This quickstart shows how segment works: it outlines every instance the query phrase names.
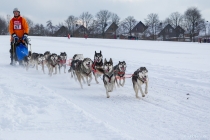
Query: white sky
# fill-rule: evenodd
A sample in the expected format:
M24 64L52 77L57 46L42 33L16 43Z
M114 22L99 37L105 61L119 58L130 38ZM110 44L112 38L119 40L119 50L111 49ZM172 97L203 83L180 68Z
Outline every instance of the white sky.
M198 8L201 11L202 17L208 21L210 21L210 0L151 0L16 0L18 1L10 0L0 0L0 16L6 17L7 13L13 16L12 10L17 6L21 12L21 14L25 16L30 18L34 23L41 23L46 25L46 21L51 20L53 23L55 25L64 21L69 15L73 15L77 17L83 12L87 11L94 16L101 10L109 10L109 11L117 14L122 20L129 16L133 16L138 21L144 21L148 14L153 13L157 13L159 16L159 20L163 20L168 17L171 13L175 12L179 12L183 15L187 8L194 6Z

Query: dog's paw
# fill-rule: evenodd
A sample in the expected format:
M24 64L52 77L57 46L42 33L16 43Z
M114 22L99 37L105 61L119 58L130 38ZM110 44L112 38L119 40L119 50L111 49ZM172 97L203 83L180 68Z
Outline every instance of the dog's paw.
M145 94L148 94L148 91L145 91Z
M110 96L107 96L108 99Z
M137 99L139 99L139 96L136 96Z
M145 97L144 93L142 96L143 97Z
M90 84L87 85L90 86Z

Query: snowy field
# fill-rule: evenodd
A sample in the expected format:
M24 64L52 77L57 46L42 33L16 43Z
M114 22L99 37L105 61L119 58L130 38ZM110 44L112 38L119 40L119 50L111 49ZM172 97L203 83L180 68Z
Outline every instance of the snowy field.
M110 94L110 98L106 98L106 93L101 78L98 85L93 78L91 86L83 85L83 89L81 89L79 83L70 77L69 73L64 74L63 69L60 74L54 75L50 78L48 74L43 74L40 66L38 72L35 68L31 68L27 71L21 67L16 67L10 66L9 50L10 46L9 40L10 36L0 36L0 140L71 140L75 139L82 140L155 140L210 140L210 134L210 44L171 42L147 41L98 39L71 38L69 41L67 38L43 37L31 37L32 52L44 53L46 51L59 54L64 51L68 54L68 58L72 58L73 54L81 54L92 59L95 51L99 52L101 50L105 59L113 58L114 65L123 60L127 63L127 74L131 74L141 66L145 66L149 72L149 83L148 94L143 98L137 99L133 89L131 79L127 78L124 87L116 88Z

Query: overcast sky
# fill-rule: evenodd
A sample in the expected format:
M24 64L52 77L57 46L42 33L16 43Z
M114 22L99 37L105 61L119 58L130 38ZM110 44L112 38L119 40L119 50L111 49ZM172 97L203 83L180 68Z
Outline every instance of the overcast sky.
M19 8L21 15L25 16L31 19L35 23L42 23L45 27L46 21L51 20L54 26L60 23L65 21L69 15L73 15L77 17L83 12L90 12L94 17L98 11L102 10L107 10L111 12L116 13L122 20L129 16L133 16L138 21L144 21L148 14L153 13L157 13L159 16L159 20L163 20L168 17L171 13L175 12L179 12L183 15L186 9L193 6L198 8L201 12L202 16L206 21L210 21L210 0L0 0L0 16L6 17L7 14L13 16L13 12L12 12L15 7Z

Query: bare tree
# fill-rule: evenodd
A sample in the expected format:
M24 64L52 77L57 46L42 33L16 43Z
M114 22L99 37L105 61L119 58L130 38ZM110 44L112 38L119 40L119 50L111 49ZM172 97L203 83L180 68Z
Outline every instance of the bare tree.
M0 35L4 35L7 34L8 30L7 29L7 24L6 20L2 17L0 17Z
M45 36L46 35L45 32L45 28L42 23L41 25L40 23L40 35Z
M93 20L93 23L92 21L89 27L89 35L90 33L92 37L98 37L96 36L100 33L101 29L99 26L98 22L95 20Z
M163 22L160 22L164 25L172 24L172 22L170 18L166 18Z
M40 31L41 33L40 29L40 25L39 24L35 24L34 29L33 27L34 33L32 34L39 35L40 35Z
M51 20L50 20L46 22L48 24L46 25L49 30L50 30L52 36L54 32L54 26L52 24Z
M148 29L149 29L152 36L153 36L153 40L157 39L156 38L157 33L160 28L159 25L160 27L160 23L159 19L158 14L152 13L148 15L147 18L146 20L145 18L145 23L147 27L148 25Z
M178 26L180 26L184 18L184 16L177 12L175 12L171 14L169 18L173 27L176 28Z
M119 26L120 22L120 18L117 14L113 13L112 12L111 18L112 22L116 22L114 23Z
M121 29L122 27L124 31L128 33L129 33L130 37L132 34L131 30L133 29L137 22L135 18L132 16L128 16L127 18L123 20L121 24Z
M185 12L184 16L185 20L185 27L186 27L190 34L190 39L192 42L192 38L194 38L196 32L198 32L203 26L204 21L201 17L200 11L195 7L190 7L192 8L188 8Z
M64 24L62 22L60 23L59 24L55 26L55 31L59 30L63 25L64 27Z
M103 10L99 11L96 15L97 22L101 30L100 31L101 34L104 39L105 35L105 30L111 17L111 12L110 12L107 10Z
M83 12L80 16L81 17L79 17L81 21L83 26L86 27L86 30L84 30L84 36L87 32L87 29L91 28L90 27L91 21L92 23L93 18L92 14L91 14L87 12Z
M66 21L65 19L65 24L66 22L68 30L73 36L74 34L75 27L78 21L78 18L72 15L70 15L67 19Z
M33 34L34 31L33 30L34 24L32 20L27 17L24 17L26 20L28 24L29 28L29 33L32 34Z

